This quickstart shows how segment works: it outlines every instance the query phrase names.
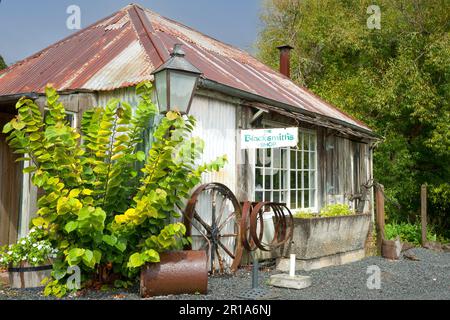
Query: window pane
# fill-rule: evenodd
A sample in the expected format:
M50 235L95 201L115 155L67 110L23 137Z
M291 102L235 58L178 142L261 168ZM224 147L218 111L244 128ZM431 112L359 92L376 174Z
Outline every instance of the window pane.
M168 110L167 109L167 81L166 83L167 77L167 71L163 71L158 73L155 75L155 82L158 82L157 91L158 104L159 110L160 112Z
M267 167L271 167L272 159L272 150L270 149L264 149L266 153L265 154L265 161L264 166Z
M255 201L259 202L263 201L263 192L256 192L255 195Z
M309 169L309 152L304 152L304 159L303 168L305 169Z
M302 203L302 191L300 190L298 190L296 191L297 195L297 207L299 208L303 208Z
M302 153L303 152L299 151L297 153L297 169L301 169L303 168L302 165Z
M303 177L304 181L303 188L306 188L304 189L310 188L309 173L308 171L304 171L303 173Z
M276 169L275 169L273 171L273 189L276 190L280 190L281 188L280 174L281 176L280 170Z
M269 191L267 191L264 193L265 195L264 201L272 201L271 196L271 192Z
M75 127L75 123L74 114L68 113L66 113L66 119L71 127Z
M290 189L295 189L297 188L296 179L296 171L291 171L290 178Z
M309 190L305 190L304 193L304 208L308 208L310 207Z
M273 158L273 168L281 168L281 152L280 148L277 148L272 150Z
M280 192L276 191L273 193L273 202L280 202Z
M264 165L264 149L256 149L256 153L257 159L256 163L258 164L255 164L259 167L263 167Z
M188 105L190 101L191 95L196 84L196 78L191 75L186 74L181 72L170 71L169 75L170 77L170 100L169 104L171 108L177 109L183 112L187 112Z
M295 190L291 190L290 193L290 208L295 209L297 208L296 198L297 194Z
M299 189L303 188L302 179L302 171L297 171L297 189Z
M296 163L296 154L297 152L295 150L291 149L290 154L290 169L295 169L297 168Z
M288 188L288 171L286 170L282 170L281 173L281 188L284 189Z
M308 134L304 134L304 141L303 150L310 150L310 146L309 139L310 135Z
M281 191L281 195L280 202L285 203L287 202L287 197L286 199L287 193L286 191Z
M256 168L255 173L255 188L261 190L263 187L263 180L262 169L258 168Z
M264 187L265 189L269 189L273 188L271 186L272 170L273 169L266 169L264 170L265 176L265 180Z

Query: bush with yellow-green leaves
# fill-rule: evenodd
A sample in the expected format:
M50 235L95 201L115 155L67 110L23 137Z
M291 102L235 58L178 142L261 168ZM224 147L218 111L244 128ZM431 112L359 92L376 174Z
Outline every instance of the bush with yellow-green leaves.
M142 264L159 262L159 254L166 251L180 249L190 241L185 235L186 228L182 223L172 223L179 215L177 208L182 206L191 189L199 183L203 172L219 170L227 160L224 156L209 164L197 165L196 161L202 153L204 145L200 139L190 137L196 123L193 117L183 117L178 113L170 112L162 119L154 133L154 141L148 155L139 150L144 131L158 111L151 100L152 88L151 83L145 82L137 86L136 92L141 98L135 110L128 104L115 99L110 100L105 107L97 107L85 112L81 122L81 134L67 122L64 108L56 91L50 87L46 88L48 115L44 118L36 104L31 99L21 98L16 106L19 115L4 127L3 132L9 134L8 141L15 152L23 155L20 161L29 161L31 165L23 170L32 174L32 182L44 191L38 202L39 209L32 223L45 231L45 236L59 252L53 266L52 278L48 280L44 293L48 295L65 296L69 291L66 283L68 266L79 266L82 272L82 287L95 283L126 286L136 279Z

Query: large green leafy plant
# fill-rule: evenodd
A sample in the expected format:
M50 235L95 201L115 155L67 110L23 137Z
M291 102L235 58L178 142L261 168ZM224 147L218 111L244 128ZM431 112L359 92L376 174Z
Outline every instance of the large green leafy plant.
M52 278L46 286L45 293L63 296L67 291L66 281L68 266L78 266L82 270L82 284L103 283L125 284L136 278L140 266L147 262L159 262L159 253L182 248L189 240L184 237L186 226L173 220L180 217L177 208L181 208L191 189L200 182L202 173L206 171L218 170L227 159L222 157L209 164L197 165L196 161L202 153L204 145L202 141L190 135L196 123L194 117L182 117L179 113L170 112L162 119L154 134L154 142L147 157L139 148L144 131L157 111L150 98L152 89L148 81L137 86L136 92L141 98L135 111L126 103L112 98L104 108L94 108L84 113L81 123L82 136L67 123L64 109L55 90L50 87L46 88L48 113L44 120L38 106L30 99L22 98L17 104L18 116L5 126L3 132L10 133L8 138L10 146L18 153L23 154L22 161L30 161L31 165L23 171L32 174L32 182L45 192L38 202L39 209L33 224L46 230L47 237L61 253L54 263Z

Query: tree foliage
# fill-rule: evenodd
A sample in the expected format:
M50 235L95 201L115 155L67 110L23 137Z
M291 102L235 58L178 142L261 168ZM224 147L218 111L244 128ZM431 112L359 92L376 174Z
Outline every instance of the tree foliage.
M7 66L5 62L4 61L3 57L0 55L0 70L5 69Z
M286 43L295 47L292 56L292 78L298 83L308 87L325 99L365 122L385 138L375 151L375 178L385 186L389 197L400 204L400 209L388 203L390 217L399 220L413 219L418 212L420 185L427 182L435 192L450 189L450 126L450 2L443 0L365 0L359 1L317 0L268 0L262 18L264 25L258 44L260 58L266 63L277 69L279 53L275 47ZM367 25L367 8L372 4L379 5L381 12L381 29L369 29ZM444 230L450 229L449 212L442 209L447 206L436 204L431 207L431 218L446 217L435 221Z
M151 83L145 82L137 86L137 93L141 99L135 111L126 103L112 98L105 107L94 108L84 113L81 124L82 136L67 123L64 107L58 100L59 96L53 88L46 87L47 105L49 113L44 119L37 105L31 99L23 98L17 103L18 116L4 127L3 132L9 134L9 144L15 152L24 155L18 161L30 161L31 165L23 170L28 173L33 173L32 182L45 192L38 202L39 209L33 223L35 227L44 229L55 247L61 252L54 264L52 279L47 285L44 294L65 295L68 289L66 283L68 266L79 266L83 272L83 283L95 279L101 283L115 281L116 285L122 285L136 278L140 266L147 262L159 262L159 253L182 248L189 240L184 237L186 229L184 225L175 221L179 216L177 206L181 208L191 189L200 182L202 173L219 169L227 161L224 156L209 164L197 165L197 161L203 150L203 141L190 137L196 121L193 117L184 118L179 113L169 112L156 129L153 144L148 156L138 149L144 131L157 111L151 100ZM144 163L143 168L139 174L136 163Z

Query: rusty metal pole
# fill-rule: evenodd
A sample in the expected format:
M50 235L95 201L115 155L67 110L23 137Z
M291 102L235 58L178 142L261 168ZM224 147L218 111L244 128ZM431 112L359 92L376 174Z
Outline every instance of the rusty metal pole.
M381 255L381 251L383 239L385 238L385 234L384 232L385 228L384 195L384 186L380 184L376 184L376 225L377 247L377 251L379 255Z
M424 184L421 187L421 232L422 246L426 244L427 240L427 186L428 185Z

